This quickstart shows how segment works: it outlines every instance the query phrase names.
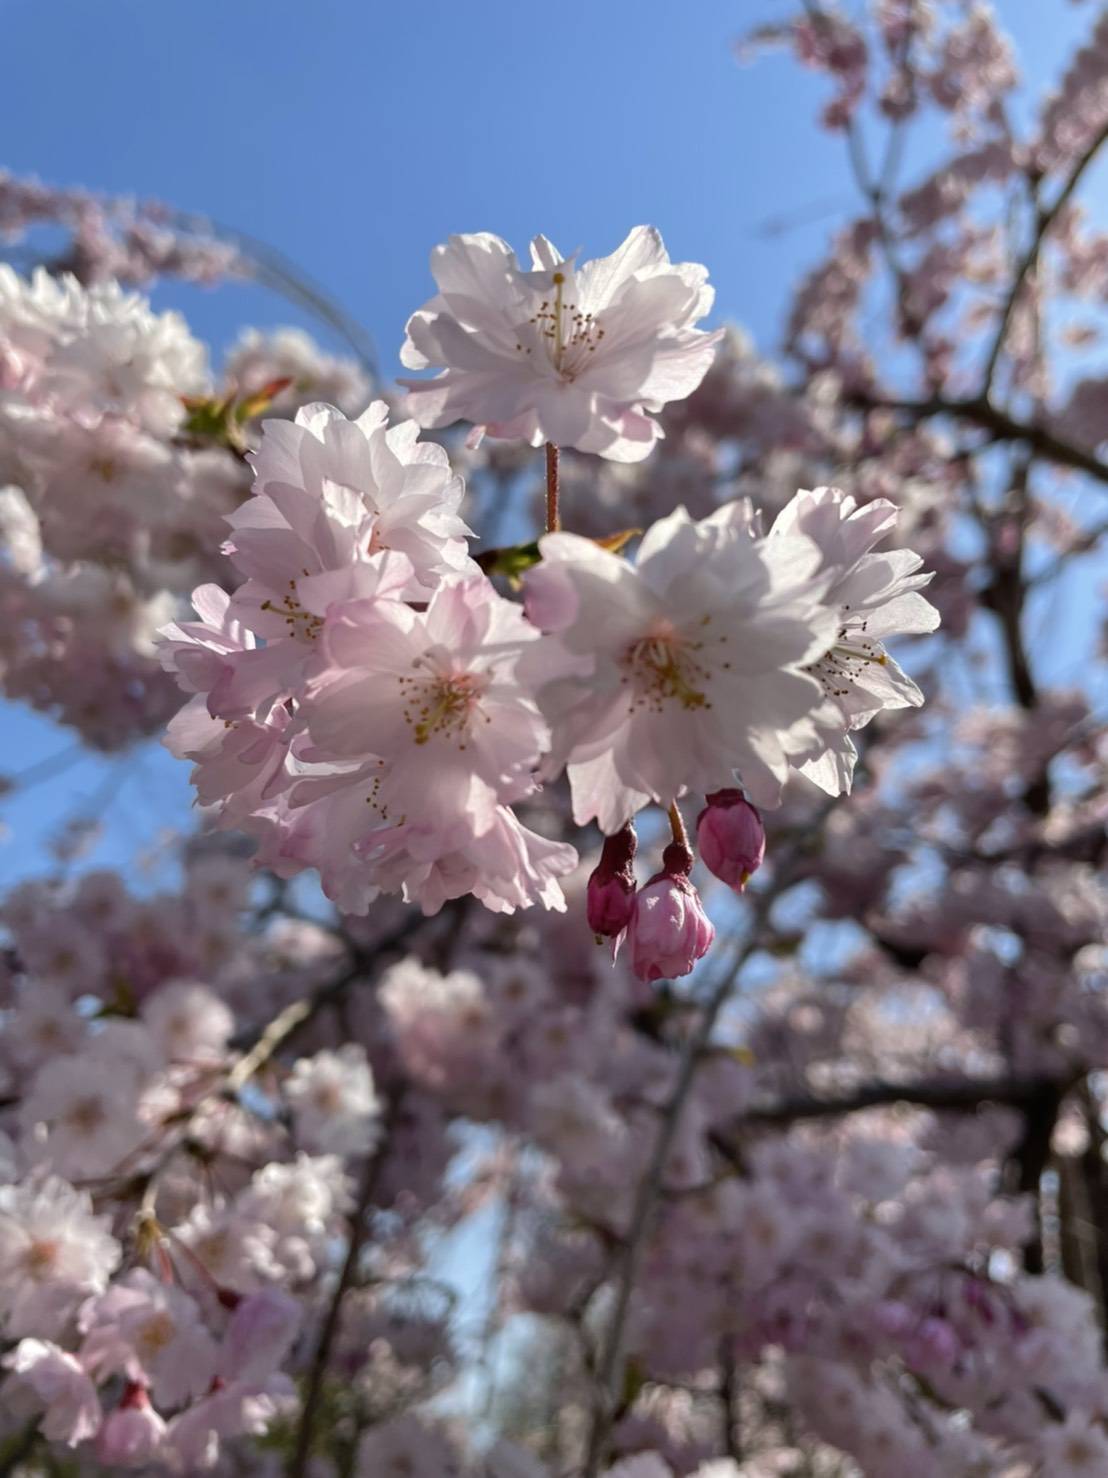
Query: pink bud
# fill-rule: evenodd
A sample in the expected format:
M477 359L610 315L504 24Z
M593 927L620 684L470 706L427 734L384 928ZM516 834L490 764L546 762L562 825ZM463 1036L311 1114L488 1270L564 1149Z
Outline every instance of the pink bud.
M633 870L633 860L637 845L637 838L632 826L628 823L620 831L605 839L600 862L588 880L586 903L588 925L595 935L602 937L617 937L628 927L632 912L636 887Z
M703 909L698 893L688 878L692 858L685 847L673 843L663 853L663 867L635 897L628 929L633 971L639 980L649 982L687 975L712 944L715 932Z
M145 1466L154 1457L161 1445L166 1431L166 1423L151 1406L145 1387L137 1382L130 1382L124 1392L118 1407L105 1418L96 1438L96 1452L99 1462L110 1468Z
M961 1351L961 1344L953 1326L943 1319L928 1316L921 1321L905 1352L909 1363L915 1368L924 1370L949 1368L956 1360Z
M751 875L760 867L765 855L765 833L759 811L745 799L740 789L724 789L707 796L707 804L698 817L697 826L698 849L703 862L715 875L738 892L742 892Z

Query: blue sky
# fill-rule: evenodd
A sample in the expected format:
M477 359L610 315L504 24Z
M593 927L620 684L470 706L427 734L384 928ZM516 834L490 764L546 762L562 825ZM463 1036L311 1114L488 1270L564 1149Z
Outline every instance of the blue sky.
M790 282L818 253L830 223L850 208L852 197L839 142L812 125L827 84L779 56L740 68L731 44L750 25L788 13L779 0L599 0L577 7L521 5L517 0L430 0L384 7L369 0L159 0L0 0L0 27L7 63L0 101L0 165L56 183L159 198L250 231L300 263L370 330L386 377L395 375L404 320L430 293L427 252L450 231L488 229L520 245L537 230L589 256L609 251L635 222L659 225L674 256L707 262L718 291L716 318L742 320L766 349L773 346ZM188 819L183 767L154 751L129 770L125 792L112 801L108 856L119 861L161 825ZM15 840L0 846L0 882L42 864L37 844L77 800L97 798L103 771L86 764L5 804ZM1075 38L1089 29L1093 7L1056 0L1006 0L999 8L1035 84L1053 76ZM243 325L297 321L281 302L250 288L172 293L199 335L220 346ZM49 723L3 708L0 772L16 772L69 742ZM759 229L768 219L808 215L808 223L771 237Z

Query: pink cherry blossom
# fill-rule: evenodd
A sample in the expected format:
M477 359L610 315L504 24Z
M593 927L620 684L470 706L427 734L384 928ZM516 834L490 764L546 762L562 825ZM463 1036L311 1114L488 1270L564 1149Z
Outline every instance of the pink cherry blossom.
M77 1359L49 1342L34 1338L25 1338L0 1362L12 1373L4 1383L5 1405L16 1416L24 1406L43 1414L42 1431L48 1439L73 1447L95 1435L101 1420L100 1404L93 1383Z
M295 422L272 420L264 424L262 442L254 456L254 492L229 519L233 532L225 548L247 581L235 595L235 608L261 636L300 634L316 605L324 610L329 600L358 596L359 566L387 549L409 558L413 592L432 590L441 576L471 571L464 538L469 531L457 514L463 491L462 480L452 474L444 449L418 439L418 427L411 420L389 428L387 404L376 400L356 421L349 421L332 406L316 404L298 410ZM313 594L314 602L305 606L302 580Z
M539 639L518 606L498 596L485 576L443 583L422 615L397 602L351 605L336 613L324 628L318 673L311 681L302 708L311 740L323 751L340 756L377 757L381 766L373 787L372 809L385 819L414 825L433 820L444 827L458 816L469 816L478 836L489 828L497 805L529 794L548 733L532 697L515 676L521 652Z
M872 545L896 523L896 507L880 498L861 509L853 498L832 487L799 492L776 519L770 537L808 535L822 552L821 571L832 578L825 600L839 612L840 626L833 643L810 669L822 686L826 701L815 719L818 737L799 761L800 770L832 795L849 789L856 753L848 732L861 727L882 710L923 704L923 694L884 649L884 637L929 632L939 624L939 613L919 592L933 577L922 571L922 559L910 550L900 549L881 554L871 553Z
M633 828L627 825L611 836L605 838L600 861L590 876L587 885L586 911L589 928L599 937L618 937L626 929L632 914L636 884L632 865L638 841Z
M158 1280L144 1268L135 1268L82 1308L79 1322L84 1335L80 1353L83 1365L99 1379L120 1373L151 1392L159 1407L173 1409L205 1393L216 1371L216 1347L194 1299L182 1290Z
M372 1148L380 1105L363 1047L349 1042L336 1052L325 1051L299 1061L285 1086L285 1095L292 1109L297 1142L309 1152L347 1154L368 1152Z
M51 1338L61 1332L79 1302L104 1288L122 1253L110 1230L109 1218L93 1214L91 1198L57 1177L37 1175L17 1185L0 1185L0 1309L3 1313L5 1332L14 1337L33 1333Z
M157 1457L166 1433L166 1423L151 1405L145 1388L139 1382L131 1382L125 1390L118 1407L107 1415L96 1437L96 1454L99 1461L112 1468L143 1467Z

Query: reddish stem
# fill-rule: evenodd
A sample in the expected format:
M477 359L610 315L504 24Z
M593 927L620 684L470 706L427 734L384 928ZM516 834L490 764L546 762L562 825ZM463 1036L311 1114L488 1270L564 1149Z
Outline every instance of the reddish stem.
M546 462L546 532L556 532L561 528L559 506L559 449L557 445L548 441L545 446Z

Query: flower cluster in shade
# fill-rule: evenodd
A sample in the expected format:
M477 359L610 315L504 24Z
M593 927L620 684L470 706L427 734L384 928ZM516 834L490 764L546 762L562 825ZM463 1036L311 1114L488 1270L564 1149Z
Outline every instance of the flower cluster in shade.
M517 1196L527 1207L507 1238L495 1290L506 1317L526 1316L530 1368L561 1370L556 1389L566 1410L588 1410L589 1381L573 1350L602 1314L663 1104L674 1088L683 1028L621 964L613 972L570 917L542 911L526 922L480 909L413 920L387 900L345 926L284 915L215 838L195 852L179 890L142 897L106 871L69 883L27 883L5 896L5 1030L0 1041L0 1319L6 1342L1 1404L18 1431L30 1427L57 1461L74 1451L90 1472L265 1472L275 1451L285 1463L369 1156L379 1156L361 1278L347 1295L320 1446L362 1478L397 1468L424 1478L550 1478L563 1470L506 1441L485 1452L435 1400L465 1364L428 1233L480 1215L489 1198ZM1104 1059L1108 1018L1092 989L1106 906L1073 865L1007 891L983 869L967 870L934 896L893 897L878 800L837 812L838 826L798 880L821 895L821 917L867 919L857 953L818 972L791 955L787 923L763 942L778 969L772 993L723 1030L665 1162L663 1199L649 1241L649 1274L632 1302L627 1348L643 1389L615 1430L611 1478L735 1478L716 1451L715 1387L700 1384L722 1347L745 1373L744 1417L773 1461L853 1459L876 1474L1005 1473L1004 1463L1100 1461L1104 1363L1091 1299L1060 1280L1018 1270L1030 1223L1027 1199L999 1191L996 1166L1020 1138L1014 1109L878 1111L847 1123L758 1125L758 1109L852 1074L867 1054L903 1075L924 1043L971 1075L998 1054L1007 990L1022 994L1017 1071L1065 1076ZM1000 776L1034 766L1034 746L980 713L960 741L981 760L954 773ZM981 784L938 794L928 771L911 797L927 842L949 836L944 810L985 821ZM1014 969L960 921L981 915L969 884L989 890L988 916L1027 944ZM922 1028L880 1005L921 987L904 957L925 950L937 998ZM300 1002L315 1003L246 1087L241 1074L258 1045ZM725 794L708 805L725 813L732 851L759 846L745 803ZM809 827L818 804L804 791L791 823ZM483 1156L472 1142L473 1125L497 1139ZM924 1389L929 1433L914 1425ZM774 1424L786 1401L792 1437Z
M0 531L3 537L0 584L6 620L0 644L0 678L5 694L54 715L98 749L117 749L163 726L175 708L174 692L154 653L155 636L199 579L217 576L224 519L248 491L246 468L234 448L194 432L187 406L232 395L244 406L260 395L275 414L289 413L320 390L357 409L369 393L363 375L346 361L330 360L300 331L244 335L226 357L223 388L215 389L205 351L177 312L154 313L146 300L109 279L86 287L73 276L54 277L41 268L29 279L0 264ZM236 427L247 442L256 429L246 418Z

